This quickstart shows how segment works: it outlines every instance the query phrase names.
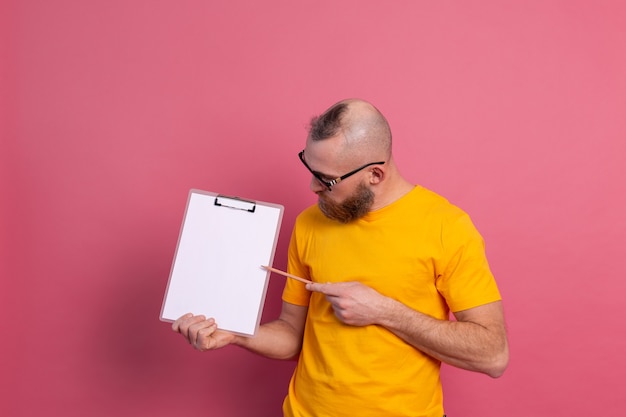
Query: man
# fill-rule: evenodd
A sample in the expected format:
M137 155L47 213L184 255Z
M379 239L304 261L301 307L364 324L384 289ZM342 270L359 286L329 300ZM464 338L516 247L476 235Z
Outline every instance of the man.
M503 373L508 363L508 347L500 295L485 258L483 241L467 215L438 195L403 178L393 160L390 129L383 115L373 105L361 100L346 100L336 104L312 122L305 149L298 156L312 175L311 188L318 196L318 203L298 215L290 243L288 267L289 273L313 280L313 285L289 279L284 289L282 313L276 321L262 325L254 338L242 337L220 330L213 319L187 314L173 324L174 331L179 332L198 350L216 349L232 343L271 358L286 359L297 357L298 361L283 407L284 415L289 417L354 416L414 416L441 417L444 413L439 371L441 362L496 377ZM449 320L449 311L454 313L456 320Z

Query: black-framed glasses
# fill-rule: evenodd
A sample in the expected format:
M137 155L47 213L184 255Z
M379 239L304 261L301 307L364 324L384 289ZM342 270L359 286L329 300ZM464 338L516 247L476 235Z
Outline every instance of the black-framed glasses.
M304 159L304 149L298 155L300 160L309 171L320 183L325 185L330 191L333 186L369 166L374 165L380 165L385 164L385 161L373 162L364 165L352 171L337 178L333 179L329 181L324 178L321 174L317 172L312 170L308 165Z

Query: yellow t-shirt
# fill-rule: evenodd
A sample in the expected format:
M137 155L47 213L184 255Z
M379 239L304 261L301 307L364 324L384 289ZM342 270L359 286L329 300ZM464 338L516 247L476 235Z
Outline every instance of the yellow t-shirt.
M390 205L369 213L363 218L348 224L342 224L325 217L315 204L298 215L290 243L288 269L290 273L318 282L358 281L416 310L440 319L448 319L450 311L460 311L499 300L500 295L485 256L483 240L466 214L442 197L418 185L409 193ZM376 325L359 327L342 324L335 316L331 307L322 294L308 292L300 282L288 279L283 294L283 301L308 307L302 350L283 407L284 415L288 417L374 417L409 416L440 417L444 414L442 393L439 375L440 362L422 353L384 328Z

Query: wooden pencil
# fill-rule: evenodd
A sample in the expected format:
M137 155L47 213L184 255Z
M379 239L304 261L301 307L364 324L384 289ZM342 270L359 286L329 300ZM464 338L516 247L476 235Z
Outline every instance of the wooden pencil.
M304 283L313 283L312 281L293 275L288 273L268 266L262 265L261 267L267 270L289 278L291 278Z

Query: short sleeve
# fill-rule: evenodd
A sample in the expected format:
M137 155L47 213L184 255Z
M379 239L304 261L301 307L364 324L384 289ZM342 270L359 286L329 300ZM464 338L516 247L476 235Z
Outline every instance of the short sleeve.
M436 286L439 292L445 299L448 305L453 312L461 311L500 300L501 296L494 277L491 271L486 257L484 241L467 214L463 213L447 221L442 223L441 240L443 251L443 258L439 261Z
M302 257L300 257L297 233L297 227L298 221L295 226L291 236L288 252L288 267L287 271L291 274L307 279L310 279L310 275L308 269L301 261ZM305 284L293 279L286 279L286 281L282 296L283 301L300 306L309 306L310 292L305 288Z

